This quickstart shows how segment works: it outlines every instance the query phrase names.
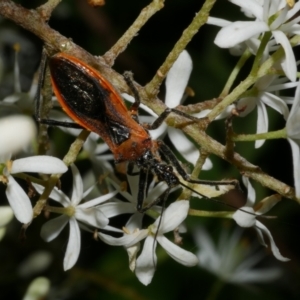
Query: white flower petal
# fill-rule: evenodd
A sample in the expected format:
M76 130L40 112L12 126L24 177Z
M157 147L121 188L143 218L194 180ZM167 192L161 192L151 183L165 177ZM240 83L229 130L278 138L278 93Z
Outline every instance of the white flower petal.
M112 232L119 233L123 234L124 232L124 231L118 228L110 226L111 225L106 225L108 226L105 226L104 230L106 230ZM84 227L82 223L81 222L80 227L87 231L92 232L93 232L95 231L87 230L87 228L85 225Z
M206 23L210 25L215 25L220 27L224 27L230 25L232 22L229 21L224 19L218 18L213 17L209 16L207 21Z
M26 224L30 222L32 222L31 221L33 217L33 212L32 205L28 196L12 176L8 176L8 182L6 190L6 195L10 205L13 211L15 216L19 222Z
M152 236L148 236L144 242L144 246L142 252L138 258L136 262L136 269L135 271L136 275L140 282L146 285L150 284L154 275L157 258L155 251L156 247L156 243L157 243Z
M260 244L263 246L267 248L268 246L266 242L265 241L263 233L261 230L256 229L258 239Z
M31 157L23 158L15 160L14 159L11 170L12 175L13 173L28 172L34 172L48 174L58 173L62 173L66 172L68 168L67 167L62 160L59 159L55 157L47 156L35 156Z
M248 1L242 0L230 0L230 2L236 5L241 7L242 9L247 11L249 15L250 12L251 14L251 15L256 17L259 20L263 20L263 11L262 6L258 1L254 0L246 0Z
M142 223L144 215L140 213L134 213L129 219L126 224L125 228L131 232L133 232L138 228L142 228Z
M101 208L103 213L109 218L123 214L134 213L136 212L136 210L132 203L123 202L119 201L121 202L111 203L107 203L102 205Z
M256 108L257 102L255 97L247 97L239 100L237 104L237 109L242 110L242 112L238 115L241 117L243 117L247 115Z
M0 139L0 155L7 153L15 153L19 151L28 146L29 143L33 141L36 135L36 127L32 119L26 116L18 115L13 116L5 117L0 119L0 133L1 131Z
M126 249L128 255L129 261L129 269L133 272L135 271L136 265L136 258L138 253L140 249L140 243L137 244L131 247L127 248Z
M255 202L256 195L255 191L250 182L248 178L244 176L243 175L242 179L245 186L248 192L247 193L247 201L245 206L253 206Z
M198 260L197 256L192 253L185 250L173 243L163 236L158 235L160 236L157 236L157 240L159 243L172 258L179 263L185 266L190 267L197 265L199 261Z
M254 283L258 283L260 284L266 282L271 282L279 278L282 274L281 270L278 268L271 268L267 269L262 269L252 270L246 269L242 272L238 272L231 277L231 282L238 283L245 283L249 284Z
M278 112L283 115L284 118L287 119L289 114L289 110L286 103L279 97L273 94L266 92L261 96L261 101L262 101L267 105L271 107Z
M266 108L263 102L259 101L257 104L257 115L258 113L257 120L257 133L263 133L268 132L268 117ZM264 144L265 140L256 140L255 143L255 147L256 149L260 147Z
M91 200L87 201L82 204L78 205L82 208L89 208L100 204L114 197L118 192L119 191L113 191L113 192L103 195Z
M208 265L210 269L217 269L220 264L220 259L219 254L212 240L208 234L206 230L205 230L201 227L197 227L195 231L194 237L195 241L199 248L197 255L198 256L200 265L201 265L206 268L207 268Z
M221 29L218 33L215 39L214 43L218 46L222 48L228 48L233 47L238 44L245 41L254 36L258 34L269 30L268 26L263 22L258 21L252 22L253 21L243 22L239 21L233 23L228 26Z
M288 141L290 143L292 151L293 163L294 177L295 191L297 199L300 199L300 145L293 140L289 138Z
M134 231L130 235L129 233L130 239L128 239L128 243L124 245L126 246L124 247L130 247L136 244L148 236L148 230L146 229L138 230L138 229Z
M70 226L69 239L63 263L65 271L73 267L77 261L79 256L81 244L81 240L80 231L78 224L75 218L71 218L69 221Z
M291 19L300 9L300 3L299 1L295 3L293 7L289 10L287 14L286 19L287 20Z
M150 188L147 197L144 201L144 205L147 204L145 205L152 203L168 188L167 184L164 182L159 182L156 186L152 187L151 191ZM160 206L156 206L157 209L161 211L161 207ZM155 209L155 206L151 208ZM154 181L153 182L154 184Z
M281 65L286 75L292 82L296 81L297 77L297 66L295 57L290 43L288 39L284 33L280 31L272 31L272 32L277 43L281 44L285 52L285 57L283 60Z
M265 89L269 92L276 92L287 89L293 88L298 86L298 82L286 82L288 79L285 77L279 78L275 77L275 78L273 81L272 85L269 86ZM279 99L284 99L283 97Z
M73 164L72 163L71 168L73 176L73 181L72 194L71 201L72 205L76 206L79 204L82 199L83 195L83 184L82 179L79 172L78 168Z
M48 221L42 226L41 231L41 237L47 242L49 242L56 238L60 233L69 221L69 217L66 216L66 215L62 215L60 216L55 218Z
M186 87L193 67L191 58L187 51L183 50L180 54L175 62L169 71L166 78L166 93L165 102L167 106L173 108L179 105Z
M177 201L169 205L169 206L165 211L162 216L161 224L160 226L159 233L165 233L171 231L177 227L184 221L187 216L189 208L189 201L185 200L180 200L182 201ZM157 226L160 222L158 217L154 224Z
M200 153L199 151L192 142L188 140L188 139L184 134L183 132L174 128L170 127L169 129L168 127L168 134L170 139L172 143L175 147L178 152L188 161L194 165L199 157Z
M256 216L253 208L252 207L244 206L236 211L233 215L232 217L240 227L251 227L255 225L256 220Z
M25 300L29 300L46 299L48 295L50 290L51 284L49 279L45 277L38 277L33 280L32 281L28 287L26 293L22 299Z
M61 204L65 207L70 206L71 204L70 199L60 190L55 187L54 187L51 192L49 196L49 198L60 203ZM45 187L42 186L35 183L32 183L34 187L39 194L42 194L45 188Z
M273 195L272 195L263 199L263 200L259 202L257 206L255 206L255 213L258 215L264 214L270 210L280 201L281 201L281 197L279 194L275 194Z
M125 234L121 237L117 238L117 237L110 236L110 235L99 232L98 235L100 239L104 242L109 245L116 246L128 246L126 245L131 244L135 245L137 243L132 243L132 240L136 238L133 235L129 234Z
M279 14L275 20L270 24L270 30L272 31L276 29L282 24L285 22L287 14L289 10L289 6L287 5L285 5L285 7L279 11L278 12L278 7L274 13L279 12Z
M282 256L279 251L279 250L276 245L270 232L267 228L267 227L262 224L261 222L257 221L256 224L256 228L260 230L265 234L267 235L270 241L270 244L273 255L279 260L282 261L288 261L291 259Z
M257 269L253 269L253 266L260 262L266 256L262 253L254 253L255 247L252 245L243 243L241 237L241 230L235 230L232 235L229 235L227 231L222 231L219 239L218 246L216 247L206 231L201 228L197 228L195 237L199 250L197 254L199 259L199 266L206 269L220 278L221 280L237 284L243 284L258 282L256 283L271 281L280 274L279 270L275 268Z
M156 139L161 138L159 139L163 139L163 138L168 128L168 125L166 123L162 123L157 129L151 130L149 131L151 138L155 140ZM150 124L152 124L151 122Z
M299 82L295 93L295 97L292 106L289 116L287 120L286 127L288 136L293 139L300 139L300 121L299 123L300 115L300 80Z
M101 207L94 207L86 208L76 207L75 218L79 221L97 228L104 228L109 222L108 218L104 215L101 209Z

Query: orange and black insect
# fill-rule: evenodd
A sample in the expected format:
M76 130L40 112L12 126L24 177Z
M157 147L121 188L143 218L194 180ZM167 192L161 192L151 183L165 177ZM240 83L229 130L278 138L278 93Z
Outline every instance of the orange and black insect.
M171 112L183 114L176 110L168 108L155 120L153 124L141 125L138 121L137 111L141 102L128 73L124 77L134 94L136 98L130 109L127 109L121 97L114 87L95 69L78 59L65 53L58 53L49 59L49 64L53 89L58 100L63 109L76 123L69 123L39 118L39 103L36 108L38 121L45 124L77 128L83 128L96 133L107 143L114 156L116 163L128 161L128 174L133 174L134 164L139 168L139 184L137 204L137 211L143 212L150 207L143 207L143 202L146 196L149 173L156 175L158 180L166 182L168 187L159 199L155 199L153 203L166 200L172 188L180 184L190 189L180 181L173 168L182 176L185 181L192 183L217 185L235 184L235 181L216 181L194 180L187 174L171 150L161 140L152 140L147 130L156 129Z

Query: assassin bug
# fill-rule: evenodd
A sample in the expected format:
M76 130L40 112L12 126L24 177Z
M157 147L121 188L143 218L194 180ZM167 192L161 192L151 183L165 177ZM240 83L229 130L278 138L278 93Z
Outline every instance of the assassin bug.
M174 167L178 173L187 183L206 184L217 186L222 185L236 185L236 181L211 181L191 179L185 171L171 150L161 140L152 140L148 131L159 127L169 114L173 112L184 116L193 119L187 115L177 110L168 108L151 124L141 125L138 120L138 110L140 103L140 99L131 79L130 73L125 73L124 78L135 96L135 101L128 110L121 97L114 87L96 70L74 56L61 52L49 58L49 65L54 93L63 109L76 123L70 123L44 119L39 118L39 101L37 101L36 113L38 122L45 124L77 128L83 128L96 133L105 141L114 155L115 163L128 162L128 171L129 175L140 174L139 181L137 204L137 210L142 213L159 201L165 202L172 188L176 186L181 185L195 192L189 187L181 182L174 170ZM159 181L164 181L169 186L160 197L144 208L143 203L146 196L149 172L155 175ZM139 173L133 172L134 164L139 168ZM43 81L42 75L40 81L40 89ZM45 69L46 57L43 61Z

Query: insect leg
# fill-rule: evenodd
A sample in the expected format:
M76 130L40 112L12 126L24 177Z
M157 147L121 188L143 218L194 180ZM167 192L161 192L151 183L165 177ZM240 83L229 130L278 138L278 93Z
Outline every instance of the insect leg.
M158 117L152 124L148 124L144 125L147 129L152 130L157 129L164 121L168 116L170 113L174 113L176 114L184 117L191 120L194 124L195 121L196 123L199 122L199 119L193 116L187 114L176 109L172 108L166 108Z
M140 96L137 89L134 84L133 76L132 72L128 71L123 74L123 76L127 84L130 88L134 96L135 100L130 109L133 118L139 123L138 118L138 109L141 103ZM171 112L176 113L176 114L187 118L194 122L199 122L199 119L195 117L173 108L166 108L164 112L151 124L144 124L145 128L152 130L157 129L163 122Z
M127 174L131 176L135 176L140 174L140 173L139 171L135 171L134 173L133 169L134 170L135 163L133 162L129 162L128 165L127 170Z
M163 213L165 206L166 201L169 194L172 188L173 187L168 187L159 197L152 202L147 205L139 210L139 212L143 213L158 203L162 201L163 204L162 207L161 215L163 215Z
M138 109L141 103L140 98L138 91L134 85L133 82L133 76L132 72L128 71L124 73L123 76L127 84L131 90L134 96L135 100L135 102L131 105L130 109L129 109L132 115L132 117L135 121L139 123L138 114Z
M190 178L190 177L183 168L172 151L169 148L163 141L158 141L159 151L160 153L165 159L167 161L175 167L178 172L182 177L185 181L192 183L209 185L213 186L226 185L233 185L237 187L238 183L236 180L218 181L203 180L195 179Z
M148 184L148 180L149 170L147 169L141 168L140 171L139 182L137 200L137 209L139 212L143 212L147 210L148 209L143 208L143 204L145 197L146 199L146 195Z

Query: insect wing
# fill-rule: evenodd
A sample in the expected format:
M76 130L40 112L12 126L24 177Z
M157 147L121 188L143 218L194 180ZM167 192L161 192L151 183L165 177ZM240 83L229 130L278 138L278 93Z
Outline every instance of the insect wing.
M77 123L88 130L95 132L100 135L113 151L124 142L129 139L132 131L137 135L144 135L144 129L132 119L122 99L109 82L97 71L76 58L63 53L59 53L51 58L49 63L50 67L52 84L57 98L65 112Z

